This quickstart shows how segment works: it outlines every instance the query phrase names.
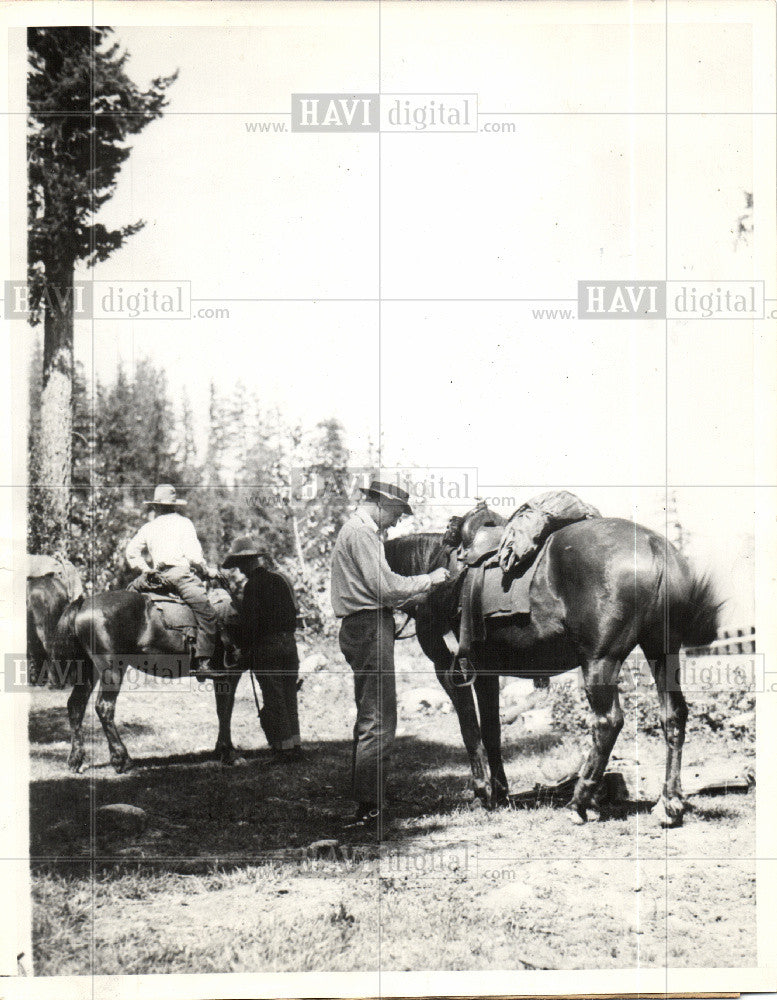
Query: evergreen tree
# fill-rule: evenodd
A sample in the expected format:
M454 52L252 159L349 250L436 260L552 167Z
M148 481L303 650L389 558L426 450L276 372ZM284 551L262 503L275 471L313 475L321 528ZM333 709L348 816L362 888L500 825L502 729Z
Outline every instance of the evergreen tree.
M226 486L224 473L229 443L229 432L228 415L212 381L209 386L208 435L200 487L189 492L188 497L190 513L194 520L207 558L212 563L220 562L228 542L234 520L231 510L232 506Z
M346 518L349 507L352 502L349 463L349 453L344 440L344 431L338 420L331 418L317 424L317 435L313 445L313 459L307 471L306 479L312 494L304 503L301 531L304 556L315 563L319 569L328 563L336 537Z
M132 436L135 462L134 474L136 483L150 485L165 482L177 483L179 474L173 438L174 416L164 372L147 359L143 357L137 364L132 386L131 403L131 412L134 416Z
M177 444L176 453L176 460L182 485L186 486L199 483L201 478L202 471L198 464L195 437L194 415L188 395L184 392L179 420L177 422L178 431L176 437Z
M78 261L91 266L108 256L144 225L140 220L113 231L95 220L95 215L114 193L119 172L131 151L125 140L162 114L168 88L176 77L156 78L146 91L140 90L125 73L128 54L110 40L110 27L29 27L28 32L28 285L31 323L44 319L44 339L37 480L48 488L42 491L44 528L50 550L64 550L71 481L72 444L74 273Z

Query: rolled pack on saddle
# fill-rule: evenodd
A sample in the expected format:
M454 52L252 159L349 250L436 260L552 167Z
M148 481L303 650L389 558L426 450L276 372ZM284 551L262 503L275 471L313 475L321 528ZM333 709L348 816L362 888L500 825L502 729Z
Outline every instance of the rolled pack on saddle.
M55 577L65 588L68 603L82 596L84 591L81 579L74 565L67 559L45 555L27 553L27 578L32 579L50 576Z
M468 534L466 520L462 527L462 551L460 559L465 565L460 593L460 609L461 613L458 661L470 657L474 645L485 640L486 619L512 616L530 613L529 591L543 546L553 532L578 521L602 516L597 509L569 492L561 490L546 492L532 498L515 511L506 525L486 525ZM479 507L472 514L476 521Z

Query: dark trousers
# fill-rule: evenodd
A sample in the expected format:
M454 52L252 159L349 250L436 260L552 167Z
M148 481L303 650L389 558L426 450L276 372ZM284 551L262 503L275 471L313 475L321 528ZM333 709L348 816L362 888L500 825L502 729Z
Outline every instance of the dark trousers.
M382 804L385 790L385 773L395 736L397 724L397 709L394 664L394 617L388 609L357 612L342 619L339 639L341 651L354 672L354 690L357 709L352 760L352 797L357 802L372 802Z
M297 686L299 670L299 662L294 633L280 633L273 636L268 636L262 643L247 650L250 666L258 679L263 699L260 721L269 745L276 750L286 750L300 745L300 738L297 699Z
M158 572L191 609L197 622L197 633L195 655L199 657L210 657L214 654L217 621L215 612L208 599L207 592L203 584L192 571L180 566L163 568Z

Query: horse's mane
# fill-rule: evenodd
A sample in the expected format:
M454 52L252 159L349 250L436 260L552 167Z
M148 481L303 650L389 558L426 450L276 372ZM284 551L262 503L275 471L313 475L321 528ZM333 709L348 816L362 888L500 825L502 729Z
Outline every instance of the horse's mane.
M438 532L424 532L401 536L388 540L385 544L386 559L392 570L403 575L417 575L429 572L438 566L445 565L448 559L448 550L442 544L443 534Z

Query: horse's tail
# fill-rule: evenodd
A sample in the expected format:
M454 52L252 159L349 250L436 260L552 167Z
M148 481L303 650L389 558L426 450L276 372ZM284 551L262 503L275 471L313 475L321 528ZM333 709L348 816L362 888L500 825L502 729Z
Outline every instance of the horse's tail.
M66 606L57 625L52 646L52 666L56 673L58 682L63 685L69 682L75 682L80 672L86 670L90 661L87 651L79 639L76 627L76 618L82 607L85 597L81 595Z
M676 608L677 627L684 646L701 646L709 644L717 637L719 622L719 614L723 603L717 599L714 585L710 577L706 575L700 576L692 573L683 599Z
M723 602L718 599L713 581L708 574L696 574L672 545L660 553L662 569L658 595L659 599L658 613L663 616L670 634L679 636L683 646L702 646L711 643L717 636L720 612ZM658 554L654 547L654 556Z

